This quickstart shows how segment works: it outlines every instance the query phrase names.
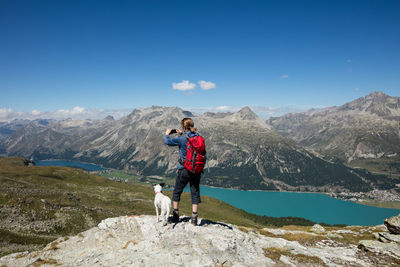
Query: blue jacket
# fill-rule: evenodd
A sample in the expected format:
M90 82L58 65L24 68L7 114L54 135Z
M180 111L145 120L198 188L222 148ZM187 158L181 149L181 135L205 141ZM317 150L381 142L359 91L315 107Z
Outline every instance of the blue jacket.
M188 136L190 138L194 136L198 136L199 135L197 132L193 133L189 131L185 131L183 134L183 135L172 138L168 135L165 135L165 144L169 146L179 146L180 159L182 159L182 160L186 158L187 140L186 136ZM178 161L178 169L183 169L184 167L185 166L181 165Z

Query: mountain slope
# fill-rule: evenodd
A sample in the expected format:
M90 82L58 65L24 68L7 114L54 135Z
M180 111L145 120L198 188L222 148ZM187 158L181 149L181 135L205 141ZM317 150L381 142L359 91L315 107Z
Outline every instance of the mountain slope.
M115 182L102 177L91 175L86 172L76 169L62 167L40 166L29 166L28 161L18 157L6 158L0 156L0 256L11 252L37 249L61 236L72 235L88 229L96 225L104 218L134 214L155 214L153 202L154 198L154 193L151 187ZM300 218L276 218L254 215L238 209L226 203L210 197L202 196L203 203L200 212L201 217L213 220L219 220L244 226L261 227L267 225L274 225L279 226L289 224L312 225L310 221ZM183 193L180 209L182 214L191 214L191 203L189 194ZM172 191L164 192L171 197Z
M14 132L30 122L29 120L23 120L15 119L11 121L0 121L0 140L5 138L9 136Z
M105 119L96 121L88 120L79 120L67 119L62 121L36 120L32 121L14 132L9 136L1 141L0 146L0 150L10 155L17 155L36 158L51 158L55 155L60 158L71 158L80 149L85 147L89 141L102 135L114 121L107 117Z
M192 116L201 135L205 137L207 146L209 171L207 167L201 183L208 185L245 189L320 191L368 191L376 187L387 189L394 187L394 181L382 179L383 183L377 184L376 178L361 171L352 170L342 165L326 161L309 152L292 140L281 136L269 125L247 107L233 114L220 115L208 114L197 116L176 107L152 107L150 108L136 109L129 115L117 121L64 121L43 127L30 124L3 140L2 144L10 155L18 155L35 159L50 158L71 159L96 163L142 175L175 176L178 153L178 149L164 145L164 133L166 128L178 128L183 117Z
M400 173L400 97L391 97L380 92L374 92L369 95L358 99L342 106L310 111L302 113L290 114L275 118L270 118L268 122L280 133L285 136L292 138L301 144L328 158L338 158L343 161L349 163L361 164L362 167L371 167L371 170L377 170L372 166L368 166L368 162L375 164L375 167L384 166L379 170L383 171L386 167L386 173Z

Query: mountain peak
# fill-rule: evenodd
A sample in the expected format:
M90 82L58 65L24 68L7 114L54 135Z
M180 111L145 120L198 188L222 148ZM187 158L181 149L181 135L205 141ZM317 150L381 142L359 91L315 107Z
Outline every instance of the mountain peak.
M248 120L254 120L258 118L258 116L247 106L246 106L242 108L235 114L238 114L241 119Z
M338 107L338 111L346 111L355 112L353 111L361 112L365 112L373 114L378 116L387 118L400 115L400 97L393 97L386 94L380 91L374 91L368 95L347 103L342 106Z
M106 116L103 120L108 121L114 121L114 117L110 115Z
M381 91L375 91L371 93L365 97L366 99L377 98L385 98L389 97L389 96Z

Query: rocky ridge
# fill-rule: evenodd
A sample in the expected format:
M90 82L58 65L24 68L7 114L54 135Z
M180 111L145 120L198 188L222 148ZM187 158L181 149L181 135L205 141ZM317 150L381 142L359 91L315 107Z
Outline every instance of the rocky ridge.
M63 237L49 244L43 249L39 251L16 253L0 258L0 266L23 266L44 264L62 266L217 266L376 266L380 263L388 266L398 263L398 257L390 251L368 253L358 249L356 244L341 241L349 237L355 239L364 233L382 230L383 226L364 228L352 228L316 233L305 231L266 228L259 230L238 227L220 222L215 222L202 219L198 227L191 225L188 217L181 217L181 222L174 224L170 223L166 226L156 222L155 216L124 216L104 220L97 226L75 236Z

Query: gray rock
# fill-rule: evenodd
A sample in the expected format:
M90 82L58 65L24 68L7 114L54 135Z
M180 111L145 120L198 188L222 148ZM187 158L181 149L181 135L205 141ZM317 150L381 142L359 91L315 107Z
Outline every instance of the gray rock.
M287 256L281 255L279 260L285 264L292 267L296 267L296 263L295 265Z
M400 245L396 243L393 242L389 243L384 243L379 241L373 240L361 240L359 243L358 248L363 249L367 251L383 253L387 253L397 255L395 256L400 257Z
M395 242L400 244L400 235L391 234L386 232L379 232L381 233L376 233L378 234L378 238L377 239L382 242Z
M224 263L233 266L267 266L275 263L264 255L262 248L257 246L253 240L245 233L235 229L231 226L221 223L203 221L201 226L195 226L185 222L164 226L156 221L155 216L139 216L135 217L120 217L103 220L98 226L91 229L67 240L61 238L46 246L41 252L28 254L21 258L10 255L0 259L0 265L27 266L39 259L52 259L62 266L112 266L125 265L129 262L133 262L135 266L218 266Z
M387 228L391 233L396 234L400 234L400 214L396 216L395 216L385 219L384 223Z
M333 231L332 232L339 234L348 234L357 235L357 233L351 230L347 229L342 229Z
M156 216L144 216L108 218L92 228L75 236L70 236L69 239L61 238L47 245L43 250L11 254L0 258L0 266L28 266L37 265L46 260L54 265L65 266L222 266L280 266L284 264L292 266L306 266L300 259L305 257L318 258L328 266L338 266L338 262L344 266L372 266L368 260L359 258L358 249L353 246L341 245L331 240L325 240L318 246L311 245L307 246L295 241L286 240L283 236L292 234L315 235L314 233L285 230L280 237L264 235L256 230L244 232L232 225L200 219L200 226L193 226L189 221L189 217L181 217L181 223L164 225L156 222ZM284 252L276 263L268 257L268 253L263 252L268 249L278 252Z
M324 233L326 232L325 228L318 224L314 224L310 230L311 231L315 233L322 234L320 233Z
M383 238L378 234L380 233L372 233L373 237L379 241L384 242L388 241L385 239L382 240L381 238Z

